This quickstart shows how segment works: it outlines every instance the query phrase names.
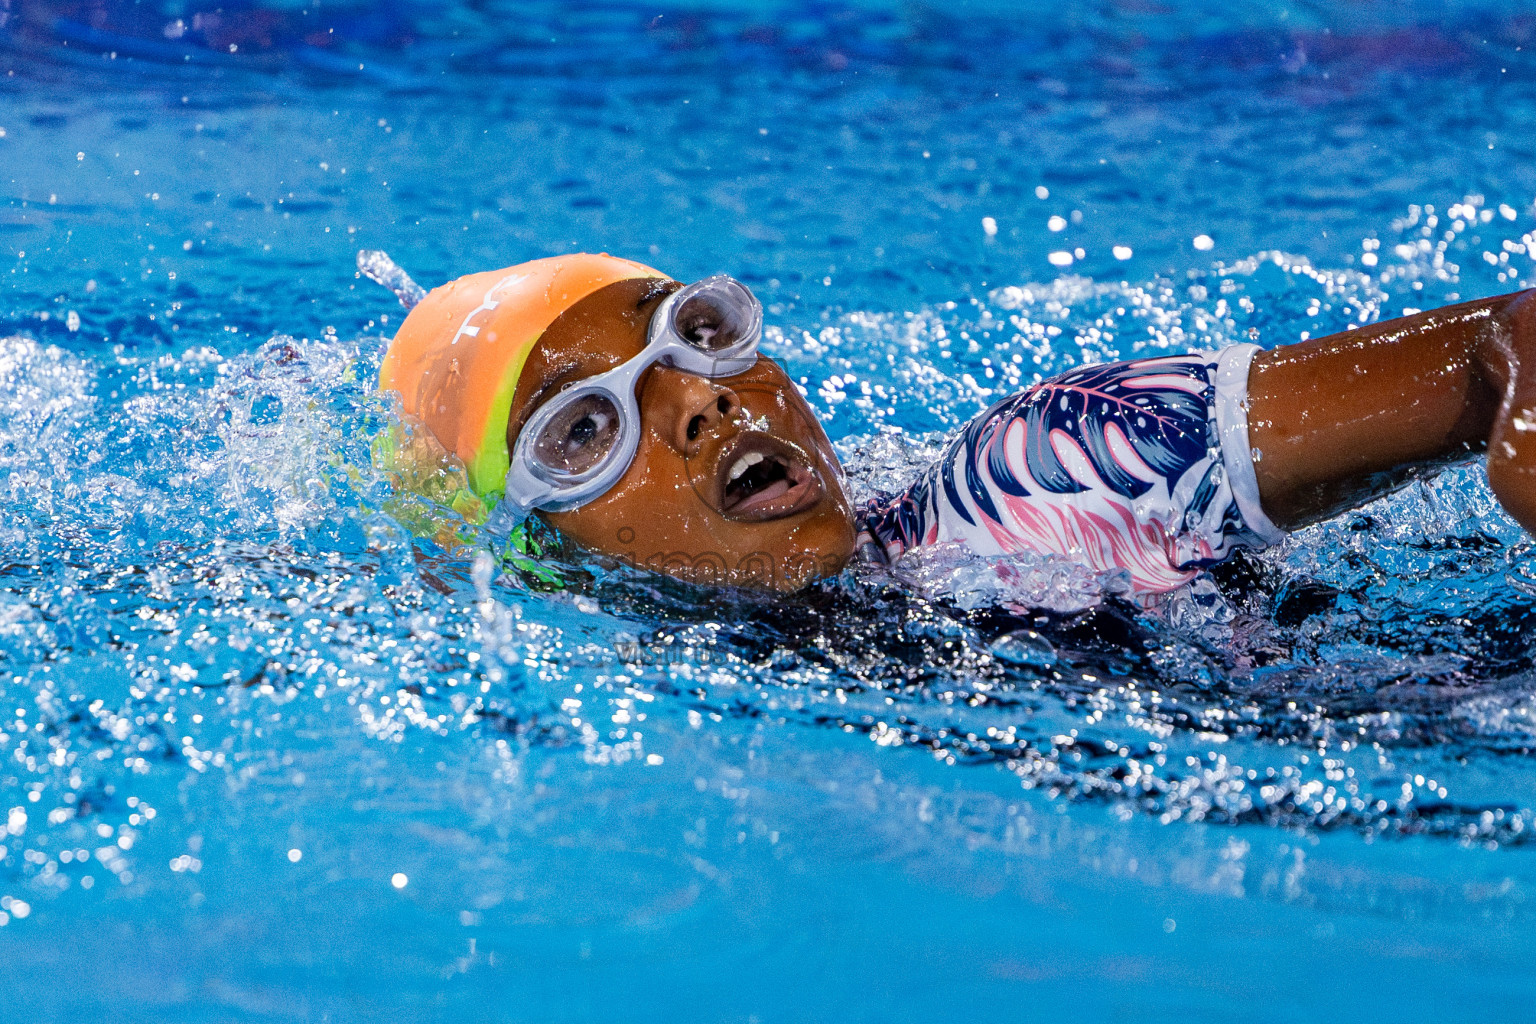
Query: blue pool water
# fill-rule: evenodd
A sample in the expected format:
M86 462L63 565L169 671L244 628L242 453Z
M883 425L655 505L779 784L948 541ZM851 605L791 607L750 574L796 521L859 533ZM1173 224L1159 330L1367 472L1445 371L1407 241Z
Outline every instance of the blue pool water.
M1536 282L1536 22L1524 4L1139 2L992 4L333 4L0 2L0 1009L6 1020L855 1021L984 1018L1142 1022L1526 1019L1535 996L1536 556L1473 468L1458 469L1221 571L1154 609L1127 606L1118 580L1025 562L1005 590L987 568L941 553L886 575L859 570L792 600L709 593L596 566L554 565L574 582L561 594L413 541L367 452L394 410L371 387L399 306L352 270L356 249L385 248L422 283L578 248L632 255L686 280L725 269L751 283L768 308L769 348L805 387L862 490L893 482L993 396L1082 361L1255 338L1266 345Z

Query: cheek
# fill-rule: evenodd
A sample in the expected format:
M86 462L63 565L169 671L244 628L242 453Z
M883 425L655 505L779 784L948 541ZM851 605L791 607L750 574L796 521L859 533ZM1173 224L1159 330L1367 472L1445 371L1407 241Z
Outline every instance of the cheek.
M708 510L690 483L685 462L676 452L648 437L643 441L631 466L614 488L601 498L579 509L547 516L554 526L582 545L615 553L629 553L641 548L672 549L691 537L710 539Z
M684 525L702 519L705 508L690 479L687 462L676 451L647 433L643 439L629 470L610 493L602 501L624 509L636 517L658 517Z

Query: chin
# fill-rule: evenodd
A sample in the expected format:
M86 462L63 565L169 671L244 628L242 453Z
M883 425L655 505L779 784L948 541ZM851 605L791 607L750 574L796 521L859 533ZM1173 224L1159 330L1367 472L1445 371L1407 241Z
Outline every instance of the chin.
M852 556L855 534L850 516L835 503L823 502L820 507L769 523L726 522L721 533L736 534L727 538L717 533L712 542L701 537L679 538L672 547L648 551L601 549L625 563L699 585L724 586L789 594L840 571Z
M738 565L749 564L756 571L742 575L751 576L751 581L738 584L783 592L798 591L819 579L835 575L847 564L853 554L855 534L851 518L841 507L815 509L785 530L738 561Z
M683 501L644 501L649 495L620 491L590 506L566 512L541 514L550 524L583 549L608 555L622 563L700 585L723 586L786 593L800 590L816 580L837 574L853 555L856 534L850 505L838 478L819 464L810 472L793 458L788 446L767 448L758 443L729 450L724 471L714 474L715 489L684 480L669 490ZM745 477L754 487L731 487Z

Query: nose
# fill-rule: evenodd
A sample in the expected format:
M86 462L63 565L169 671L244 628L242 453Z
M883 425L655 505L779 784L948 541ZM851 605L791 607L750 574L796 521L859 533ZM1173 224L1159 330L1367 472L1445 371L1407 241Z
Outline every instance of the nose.
M733 390L715 381L663 365L656 365L648 371L642 383L640 398L642 424L686 458L700 438L734 418L740 411L740 400Z

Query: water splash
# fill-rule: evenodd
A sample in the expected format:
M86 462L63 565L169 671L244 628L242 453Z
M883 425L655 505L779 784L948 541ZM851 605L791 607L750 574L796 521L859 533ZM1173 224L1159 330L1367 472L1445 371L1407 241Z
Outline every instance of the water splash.
M405 309L411 310L427 295L426 290L419 285L382 250L360 250L356 257L357 271L370 280L390 290Z
M7 812L0 877L43 894L107 884L138 892L199 871L219 851L167 814L192 792L206 820L222 820L211 793L297 791L290 755L316 745L356 752L441 743L449 760L494 754L515 775L523 757L573 757L610 770L658 757L653 737L698 731L734 741L750 729L917 750L944 766L990 767L1049 799L1100 804L1116 815L1386 836L1433 834L1477 844L1525 844L1532 809L1521 763L1536 733L1536 684L1527 667L1536 632L1532 546L1499 511L1477 469L1462 469L1300 534L1273 552L1240 560L1147 608L1126 603L1122 581L1047 559L986 560L939 548L887 571L862 567L795 599L704 591L578 557L558 565L573 585L556 595L415 538L382 510L394 496L369 459L369 438L396 414L371 388L381 342L280 337L234 358L194 344L177 354L77 354L21 336L0 340L0 457L8 474L0 509L8 560L0 570L0 804ZM903 317L853 313L811 335L780 332L770 343L791 362L826 364L807 388L834 430L856 496L899 486L939 451L946 426L1003 389L1095 356L1271 334L1315 305L1318 326L1378 317L1417 280L1452 288L1418 246L1387 282L1270 253L1173 284L1109 285L1074 277ZM894 429L918 405L929 431Z

